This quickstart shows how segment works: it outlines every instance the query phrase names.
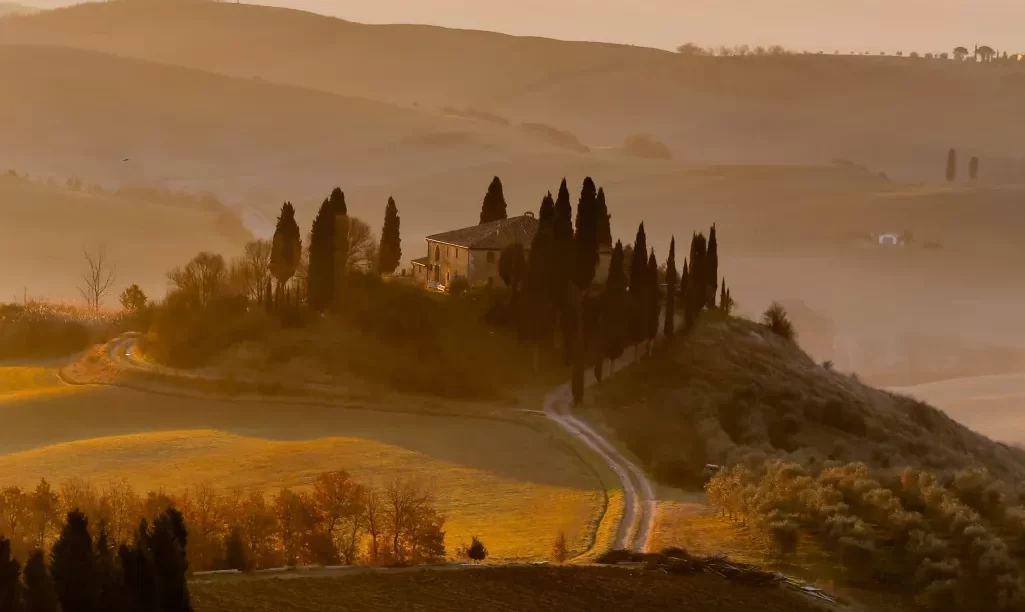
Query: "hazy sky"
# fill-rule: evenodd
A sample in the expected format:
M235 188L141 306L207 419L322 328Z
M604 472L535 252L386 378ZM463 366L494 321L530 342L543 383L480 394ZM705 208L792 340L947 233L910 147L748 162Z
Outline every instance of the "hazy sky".
M257 3L298 8L367 23L419 23L575 40L596 40L668 48L690 41L704 45L733 44L766 45L779 44L799 50L942 52L959 45L987 44L1000 51L1025 52L1025 0L456 0L248 0ZM65 0L24 0L26 4L49 5L72 3Z

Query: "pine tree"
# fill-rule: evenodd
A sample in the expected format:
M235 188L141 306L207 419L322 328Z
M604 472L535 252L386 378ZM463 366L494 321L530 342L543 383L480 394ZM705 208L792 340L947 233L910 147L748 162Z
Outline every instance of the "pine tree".
M627 339L629 335L627 299L627 286L624 262L624 249L621 242L617 241L611 256L608 278L605 285L602 300L603 317L605 322L604 345L604 353L606 357L614 361L622 356Z
M611 216L608 212L605 193L602 187L598 189L596 212L598 227L598 245L612 247L612 239L610 223Z
M577 209L575 243L575 263L574 281L578 289L585 292L590 288L596 273L599 256L599 223L597 206L597 194L593 180L589 176L584 180Z
M285 202L282 207L277 222L273 238L270 268L272 274L278 282L278 292L282 290L287 281L293 277L298 268L301 257L301 243L300 230L295 218L295 210L290 202Z
M24 584L23 599L25 612L58 612L59 608L56 588L46 566L44 553L39 549L30 554L23 571L23 580Z
M96 559L93 549L92 538L88 529L88 520L83 513L76 510L68 513L66 522L51 552L51 572L62 612L92 612L97 608L99 601L99 586L97 578Z
M946 179L949 183L956 179L957 171L957 156L956 149L951 148L948 152L946 171Z
M21 584L20 580L21 568L19 562L13 558L10 541L0 535L0 612L20 612L22 608L21 603Z
M644 338L646 329L645 320L645 309L647 286L647 246L643 221L639 226L633 247L632 258L630 265L630 281L628 294L630 299L630 314L629 339L631 343L639 342Z
M401 260L400 219L394 199L389 197L385 212L384 224L382 228L379 252L379 263L380 271L385 274L392 274L398 266Z
M667 338L673 336L675 332L675 296L677 289L677 280L675 260L675 237L672 237L670 247L669 256L666 263L666 308L664 328L664 334Z
M503 187L500 178L495 176L490 184L483 201L480 216L480 224L506 219L507 217L507 206L504 196Z
M706 285L707 305L709 309L715 309L715 303L718 275L718 253L716 231L714 223L710 230L705 261L705 269L703 276Z
M555 215L555 203L551 193L550 192L543 198L539 213L539 224L552 223Z
M335 211L330 199L325 199L322 204L314 221L309 236L309 261L307 299L310 308L317 312L322 312L334 302L335 278Z
M187 531L182 514L173 508L169 508L154 521L147 541L148 547L152 554L154 571L158 581L165 612L192 612L186 578L188 566L186 559Z

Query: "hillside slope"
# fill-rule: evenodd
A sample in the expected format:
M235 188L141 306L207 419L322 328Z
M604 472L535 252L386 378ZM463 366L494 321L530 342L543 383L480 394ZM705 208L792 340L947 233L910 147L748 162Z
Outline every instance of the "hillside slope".
M811 465L833 460L844 462L861 461L872 467L901 469L906 466L938 471L980 467L1009 482L1018 482L1025 474L1025 451L993 441L969 429L927 404L869 387L853 377L815 363L799 347L772 334L767 328L740 319L728 319L709 313L688 336L679 338L656 357L606 386L596 403L597 415L621 436L632 451L666 483L688 486L698 483L705 463L729 465L751 457L780 457Z
M991 176L1022 177L1020 143L1025 137L1025 123L1015 101L1025 92L1025 67L962 65L937 60L820 56L722 58L685 57L659 50L605 44L568 42L412 25L364 25L288 9L210 2L145 3L120 1L77 6L0 24L0 42L60 44L288 84L408 105L475 107L522 121L539 121L568 128L594 144L615 145L631 134L650 132L661 138L680 157L717 162L820 162L847 157L899 175L939 177L946 149L953 145L984 157Z

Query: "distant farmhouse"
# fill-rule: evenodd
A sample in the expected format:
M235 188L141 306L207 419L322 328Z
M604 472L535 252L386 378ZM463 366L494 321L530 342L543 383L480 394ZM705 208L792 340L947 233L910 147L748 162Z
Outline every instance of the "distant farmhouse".
M465 278L471 286L489 285L505 286L499 274L499 260L503 249L513 244L522 244L528 254L539 224L533 213L529 212L524 215L427 236L427 256L412 260L413 277L415 281L428 287L447 286L456 278ZM606 280L611 257L611 245L602 245L594 283L601 284Z

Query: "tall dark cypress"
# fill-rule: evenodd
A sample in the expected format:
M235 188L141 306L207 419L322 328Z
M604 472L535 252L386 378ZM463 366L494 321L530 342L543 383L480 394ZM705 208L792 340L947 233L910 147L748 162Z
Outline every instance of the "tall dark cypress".
M335 209L330 199L325 198L312 225L309 237L309 260L307 300L311 309L321 313L333 303L336 276L335 278Z
M44 553L39 549L30 554L23 571L23 580L24 584L23 599L25 612L58 612L59 608L56 588L47 568Z
M707 303L707 267L706 263L707 249L706 239L702 233L696 233L692 239L689 262L689 276L687 290L687 299L685 305L685 324L688 330L692 327L698 315Z
M957 175L957 154L956 149L952 148L948 151L946 170L946 180L950 182L955 180Z
M672 237L670 247L669 256L666 263L666 303L664 329L664 334L667 338L673 336L675 332L675 296L677 289L677 279L675 259L675 237Z
M51 551L51 572L62 612L98 612L99 596L99 583L97 579L96 562L92 540L88 527L88 520L83 513L76 510L68 513L66 522Z
M588 176L583 183L577 209L575 243L574 275L573 279L578 289L585 292L591 287L597 268L599 256L599 249L597 195L594 181Z
M576 315L570 294L570 289L573 277L575 251L572 208L565 178L562 180L555 205L555 215L553 221L553 271L551 277L551 294L552 302L558 312L563 341L564 357L566 363L570 365L576 333Z
M495 176L490 184L483 201L480 216L480 224L506 219L507 217L507 207L504 195L503 187L499 177Z
M596 212L598 227L598 245L612 247L612 240L610 221L611 216L608 211L605 192L602 187L598 189Z
M706 285L707 306L710 310L715 308L715 304L718 275L718 253L716 231L714 223L711 228L707 248L707 252L705 260L705 273L703 274Z
M630 343L640 342L644 337L646 328L645 321L645 308L647 293L647 256L648 252L643 221L639 226L633 247L632 258L630 265L630 283L628 292L630 304Z
M685 257L683 265L681 270L679 288L680 305L686 308L687 303L690 279L690 275L688 265L688 259Z
M335 277L334 288L334 302L339 299L341 285L347 270L349 254L349 221L345 196L344 192L339 187L335 187L329 197L329 202L334 214L334 262L333 266Z
M22 600L20 575L21 571L20 563L12 555L11 542L0 535L0 612L20 612Z
M555 203L551 193L549 191L543 199L539 212L539 223L543 224L547 223L551 224L555 215Z
M613 361L622 356L629 335L627 295L627 286L624 262L624 249L621 242L617 241L611 256L609 272L602 296L602 306L604 325L604 334L605 356Z
M660 314L660 291L658 279L658 265L653 248L649 256L646 268L644 313L645 325L645 337L650 341L655 339L658 333Z
M382 229L379 251L379 264L380 272L387 274L393 273L401 261L400 219L394 198L389 197L386 207L384 221Z

